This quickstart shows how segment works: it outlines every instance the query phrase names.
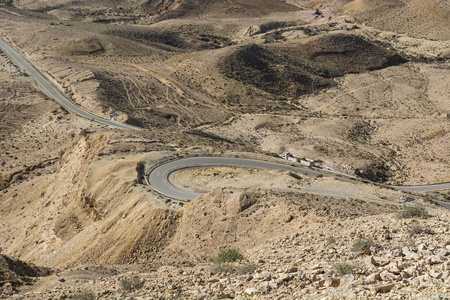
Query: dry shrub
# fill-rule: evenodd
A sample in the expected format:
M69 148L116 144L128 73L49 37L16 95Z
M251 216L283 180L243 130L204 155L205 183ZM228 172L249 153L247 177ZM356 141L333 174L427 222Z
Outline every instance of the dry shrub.
M349 274L353 274L357 268L355 264L348 262L341 262L333 265L333 272L338 276L343 276Z
M75 300L95 300L96 298L96 296L94 292L90 290L86 290L75 294L72 299Z
M402 210L397 214L397 217L401 219L408 218L419 218L424 219L429 217L430 216L424 207L416 206L404 206Z
M121 289L125 292L129 292L142 288L142 287L144 284L144 283L137 274L133 276L128 278L122 279L120 283Z

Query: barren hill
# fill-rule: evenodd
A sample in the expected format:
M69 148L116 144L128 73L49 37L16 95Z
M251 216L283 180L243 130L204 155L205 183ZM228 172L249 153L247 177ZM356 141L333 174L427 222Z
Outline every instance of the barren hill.
M356 0L348 3L344 8L344 13L351 14L361 21L381 29L409 34L416 37L425 37L440 40L450 40L450 8L447 1L423 0L414 0L410 1L404 0L391 1L387 0L368 1L364 0Z
M53 0L28 1L30 0L19 0L14 2L17 7L41 11L62 10L75 11L80 10L98 11L109 10L121 12L133 12L145 15L161 15L162 19L167 19L185 17L195 17L199 16L218 17L258 17L277 12L285 12L298 10L299 8L295 6L287 4L280 0L271 0L267 1L259 0L241 0L237 1L207 0L170 0L166 1L154 0L130 0L124 1L110 0L96 1L94 5L91 1Z
M89 297L112 300L120 297L210 299L291 298L443 298L450 293L449 252L449 214L438 205L450 198L449 190L410 193L367 182L371 180L391 185L417 185L450 182L450 46L446 1L363 1L278 0L91 1L0 1L0 35L16 48L83 111L141 126L144 130L126 131L108 128L63 109L39 90L40 86L8 57L0 55L0 249L4 255L58 270L53 275L23 287L0 289L6 297L26 299ZM304 176L284 171L238 169L227 166L183 170L173 174L173 185L207 192L190 202L161 195L144 184L143 170L160 161L189 154L263 157L272 160L287 152L320 163L322 170L354 176L356 181L343 182L332 177ZM235 262L215 263L220 253L237 254Z

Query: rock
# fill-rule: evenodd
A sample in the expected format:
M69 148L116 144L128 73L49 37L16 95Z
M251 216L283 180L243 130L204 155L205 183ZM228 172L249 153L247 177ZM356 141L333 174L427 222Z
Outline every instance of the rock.
M61 278L57 281L64 283L66 280L63 278Z
M254 279L262 281L270 281L272 278L271 274L268 272L261 272L263 273L258 273L254 275Z
M284 271L287 273L294 273L298 271L298 267L292 266L293 267L289 267Z
M197 295L197 299L205 299L207 295L207 294L203 292Z
M388 258L382 257L376 257L372 256L371 259L371 263L375 266L384 266L390 263L390 260Z
M384 267L384 269L394 274L399 274L401 270L399 268L395 262L391 262L391 263Z
M431 256L433 257L429 257L426 261L426 263L432 265L436 264L440 264L444 262L440 259L440 258L436 256Z
M420 259L419 255L415 252L411 252L413 251L406 253L404 258L407 260L419 261L418 260Z
M288 223L293 220L294 217L291 215L286 215L283 219L284 222L287 223Z
M398 249L395 249L391 251L392 256L396 257L400 257L404 256L404 255L402 251Z
M444 257L449 255L449 251L446 249L439 249L436 253L437 256L440 257Z
M429 250L419 250L419 252L422 256L423 257L427 256L431 256L435 254L431 251Z
M396 285L393 283L389 283L391 284L381 284L375 285L370 287L370 290L375 293L387 293L391 291L391 289Z
M230 294L226 293L219 293L216 297L216 299L230 299L232 298Z
M411 277L411 274L406 271L402 271L400 274L401 277L405 279L407 279Z
M430 271L429 276L435 279L439 279L442 278L443 274L444 273L438 272L431 272Z
M14 293L14 289L11 283L7 282L8 283L5 283L0 291L2 291L3 292L3 295L8 296L13 294ZM1 295L2 293L0 293L0 297Z
M380 275L381 279L384 281L396 281L398 278L399 277L394 274L390 272L385 270L386 271L381 272Z
M378 273L374 273L370 275L367 277L367 281L372 281L370 282L376 281L380 281L382 280L380 274L380 272L376 272Z
M268 284L270 288L274 289L278 288L278 284L277 282L272 280L272 282L271 280Z
M428 248L426 244L424 243L420 243L422 244L419 244L417 248L419 251L428 250Z
M327 278L324 283L325 287L338 287L340 284L340 278Z
M314 287L316 288L320 288L324 286L324 280L318 280L320 281L315 281L313 284Z
M279 284L283 284L283 283L288 281L292 279L292 276L288 274L283 273L279 273L281 274L278 274L278 279L275 281Z
M248 288L244 290L244 293L249 296L253 296L258 294L258 290L255 288Z

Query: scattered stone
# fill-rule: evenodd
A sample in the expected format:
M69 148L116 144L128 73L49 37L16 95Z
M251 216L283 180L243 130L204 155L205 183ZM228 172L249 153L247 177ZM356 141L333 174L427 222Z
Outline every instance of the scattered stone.
M327 278L324 283L325 287L338 287L340 284L340 279L338 278Z
M391 284L380 284L372 286L370 288L373 293L386 293L390 292L395 285L394 283L389 283Z
M430 277L431 277L435 279L439 279L442 278L443 274L444 273L438 272L431 272L429 273Z
M388 258L382 257L376 257L372 256L371 259L371 263L375 266L384 266L390 263L390 260Z
M249 296L253 296L258 294L258 290L255 288L249 288L245 289L244 293Z

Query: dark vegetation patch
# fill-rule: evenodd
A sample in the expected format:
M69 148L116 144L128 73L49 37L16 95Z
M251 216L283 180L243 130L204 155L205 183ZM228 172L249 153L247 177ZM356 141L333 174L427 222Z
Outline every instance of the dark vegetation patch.
M238 49L230 55L222 59L219 63L219 69L227 76L247 84L255 86L267 92L279 95L294 96L312 92L319 89L333 85L334 83L330 78L333 76L323 67L310 64L307 60L280 49L259 45L246 45Z
M372 133L376 130L374 123L367 121L362 120L356 122L349 131L347 136L349 140L356 142L366 143L370 141Z
M272 21L270 22L269 22L259 25L260 30L252 35L264 33L277 29L294 26L298 25L298 22L292 21Z
M145 162L143 161L140 162L139 161L136 167L137 176L137 180L139 184L145 184Z
M387 164L387 163L380 160L381 161L374 161L368 164L362 168L359 168L355 170L355 174L360 177L374 182L381 182L379 183L387 182L392 176L392 172L390 168Z
M247 45L239 48L219 62L219 68L226 76L256 87L273 94L293 97L308 93L312 93L335 84L332 78L342 76L348 73L354 73L379 69L407 62L404 58L392 51L383 48L360 37L347 34L331 34L322 36L312 40L305 44L289 45L274 45L270 46L256 45ZM282 39L282 35L276 37L277 31L269 38L276 39Z
M224 249L219 252L215 260L216 263L228 263L233 262L244 259L244 257L240 252L238 249L230 248L226 249Z
M106 33L113 36L116 36L152 46L168 51L178 51L183 50L188 51L220 48L228 45L230 42L229 38L207 34L192 35L179 32L145 28L138 28L126 27L124 28L110 30Z
M326 65L330 68L335 69L341 76L348 73L356 73L385 68L390 66L397 65L407 62L407 60L394 51L378 45L359 36L348 34L338 33L340 34L332 34L321 36L310 41L304 45L290 50L316 63Z
M13 7L14 5L14 1L12 0L0 0L0 6L8 6Z
M125 120L125 123L131 125L143 128L145 128L145 123L142 121L138 119L134 118L130 116L127 116L127 120Z
M401 219L415 218L419 218L424 219L430 217L429 213L427 211L424 207L418 206L404 206L401 211L397 214L397 217Z

